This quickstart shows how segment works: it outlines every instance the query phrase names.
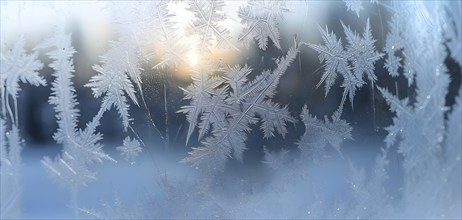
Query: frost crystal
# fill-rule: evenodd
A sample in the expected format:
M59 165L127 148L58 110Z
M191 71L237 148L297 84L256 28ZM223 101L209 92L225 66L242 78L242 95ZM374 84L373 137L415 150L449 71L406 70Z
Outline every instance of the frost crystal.
M83 130L77 129L77 124L79 113L77 106L75 91L72 81L74 69L72 58L75 52L74 48L71 44L71 34L65 34L63 30L57 30L54 35L40 46L44 48L51 48L52 50L47 53L53 61L49 66L54 69L53 76L56 78L52 84L52 93L49 99L50 104L54 105L57 121L58 119L58 129L53 136L57 143L63 144L63 148L60 154L53 160L48 157L44 157L41 161L43 165L49 172L52 179L62 187L67 188L72 194L73 208L76 209L76 194L79 189L85 186L91 181L96 179L96 174L89 169L89 165L96 163L102 163L103 160L114 160L102 151L102 146L99 142L102 138L101 134L95 132L96 127L99 125L99 120L108 108L103 106L93 120L87 124L87 127Z
M351 132L352 128L347 122L339 118L339 112L334 113L331 121L325 116L323 121L311 116L305 104L302 110L301 117L303 122L305 126L305 132L298 144L300 149L309 156L313 158L314 162L319 162L319 158L325 156L325 148L328 144L340 153L340 147L345 139L351 139Z
M135 159L138 155L138 154L142 152L142 149L138 140L134 139L133 140L129 137L126 137L123 142L123 146L121 146L117 147L117 151L118 149L123 157L124 155L124 159L134 165Z
M242 19L241 22L245 27L242 33L239 37L239 40L243 42L247 47L254 38L257 41L259 46L262 50L266 50L268 45L268 39L270 39L277 48L282 49L279 42L280 38L280 34L278 29L277 24L278 19L282 18L284 12L288 12L288 10L285 6L285 2L278 0L271 0L259 1L253 0L249 1L248 5L240 8L238 12L238 16Z
M42 87L48 82L38 73L50 71L51 91L48 102L53 108L58 130L52 135L57 144L62 147L57 155L45 156L41 162L53 181L71 193L71 205L78 218L77 210L95 218L122 219L163 218L461 218L462 196L462 89L460 88L460 64L462 64L462 10L460 1L338 1L333 8L331 3L250 0L244 4L220 0L102 2L88 5L108 6L100 9L111 11L111 24L107 26L108 48L98 60L91 60L95 74L85 86L90 88L95 101L101 99L99 109L89 121L82 122L77 95L89 90L72 81L86 67L76 49L85 51L80 33L72 35L63 30L82 31L87 36L86 29L67 26L64 14L89 3L1 1L1 33L0 33L0 219L28 218L31 210L21 215L21 199L30 199L27 187L33 186L22 177L30 167L20 155L25 145L20 132L21 126L30 126L35 133L36 119L46 119L46 109L35 103L19 103L22 92L26 100L41 93L22 91L22 83ZM175 138L195 145L183 160L202 173L188 180L178 168L171 174L171 166L157 166L153 177L164 171L158 180L164 192L156 190L141 202L123 202L115 192L113 204L103 204L99 209L81 208L88 205L87 195L77 204L80 190L98 177L93 166L108 160L117 162L103 151L103 135L98 131L104 114L114 108L120 116L125 131L132 131L116 149L131 164L143 153L144 140L134 131L143 112L132 112L129 105L144 105L153 128L158 131L163 142L169 144L169 128L178 127ZM331 100L312 99L311 75L302 76L316 57L300 57L298 71L287 71L298 55L300 45L317 54L323 70L316 87L323 85L326 97L339 77L343 93L337 111L321 118L312 113L330 110ZM29 52L22 28L37 24L28 20L38 14L47 18L40 9L55 13L58 30ZM152 76L142 74L176 73L172 78L163 78L163 106L149 100L165 117L165 139L151 118L143 90L159 94L159 81L143 80ZM334 12L338 26L318 27L322 42L298 42L298 38L310 39L302 29L316 26L316 21L329 25L332 22L320 16ZM347 98L352 106L356 95L358 104L372 99L373 112L366 107L344 112L351 121L341 119ZM352 140L352 125L368 129L363 122L373 118L373 130ZM184 92L184 104L177 112L184 114L169 121L171 106ZM283 36L295 35L295 45L282 58L271 57L275 53L287 52L281 48L288 42ZM365 148L383 149L377 155L363 158ZM302 22L278 26L286 15ZM191 75L192 83L185 87L178 73ZM369 83L372 97L363 96L361 88ZM264 166L253 166L252 161L242 160L262 158ZM355 155L358 146L380 137ZM300 118L292 116L292 108L301 108ZM379 127L391 119L384 136ZM27 117L20 118L18 112L26 105ZM118 185L139 184L138 181L125 181ZM337 9L353 12L351 14L339 15ZM230 157L244 164L226 163ZM369 19L360 19L360 14L371 16L372 26ZM235 39L246 48L236 48ZM320 159L335 154L331 161ZM137 171L123 174L145 175ZM301 100L311 103L312 111ZM371 32L381 33L375 40ZM291 104L291 109L276 100ZM81 13L86 20L91 13ZM182 88L164 83L178 83ZM383 45L382 54L375 48ZM41 60L50 64L45 69ZM142 88L142 82L151 87Z
M192 0L188 2L189 4L188 10L194 13L194 18L191 27L191 31L199 36L200 41L197 47L202 51L210 51L210 49L217 47L221 47L225 46L230 47L235 47L230 41L230 33L228 29L221 26L219 23L225 20L226 17L222 10L225 5L224 1L220 0L207 1L203 0ZM216 44L211 42L216 41Z
M358 0L342 0L344 1L348 11L350 11L355 12L358 17L359 17L359 12L364 9L363 8L362 3L364 1Z
M292 47L283 58L276 60L277 68L273 71L265 70L252 81L245 80L251 71L250 67L234 67L225 73L223 79L217 79L209 83L207 75L202 75L202 80L196 82L194 87L185 90L185 97L192 100L193 105L185 106L179 111L187 114L191 127L199 115L201 115L201 122L197 125L203 134L213 126L210 136L205 137L202 141L202 146L193 149L183 161L190 163L194 166L203 168L204 171L223 171L226 160L232 153L236 159L242 160L242 154L246 148L244 143L246 132L250 130L249 125L254 124L261 119L263 123L261 128L264 132L265 138L273 137L276 132L284 136L287 132L286 122L296 122L290 115L288 108L272 102L271 98L275 95L279 80L296 57L298 53L298 48ZM194 93L195 88L203 88ZM221 83L225 87L218 87Z
M19 120L17 99L21 90L19 85L19 81L35 86L46 85L45 79L37 72L42 69L43 65L38 58L38 51L28 55L25 49L25 39L23 35L13 44L11 49L8 45L2 43L0 58L0 92L1 96L0 103L1 107L0 120L0 191L0 207L1 219L12 218L21 218L21 190L20 176L22 168L22 162L21 153L24 145L18 128Z
M263 163L267 165L269 167L274 170L278 170L283 169L285 164L286 164L288 159L288 155L289 151L284 149L283 149L279 152L272 152L268 151L266 147L264 147L264 159Z
M340 39L338 39L334 33L329 33L329 29L324 30L318 26L318 28L321 33L325 45L308 44L310 47L320 53L319 58L321 62L325 62L325 71L320 81L317 86L319 86L325 82L326 96L329 92L330 88L334 84L338 74L343 77L343 82L341 86L344 90L342 100L339 108L341 114L347 95L353 107L353 99L357 89L362 87L365 83L363 79L365 74L370 81L372 88L377 78L374 73L374 64L384 55L375 51L375 40L372 35L370 27L370 23L368 18L362 37L354 32L341 21L347 41L347 47L344 48Z
M370 175L367 178L365 169L357 169L350 163L350 172L348 181L350 185L351 193L355 201L351 209L348 210L347 218L367 219L380 217L389 212L392 211L391 202L392 202L391 198L384 188L385 181L389 179L386 169L389 163L387 159L387 153L388 149L382 149L382 153L376 157L375 164Z
M414 210L425 210L425 213L413 213L412 216L421 218L426 217L441 217L441 213L453 214L458 209L450 208L453 204L461 204L460 191L461 180L460 175L460 150L462 146L460 142L460 97L458 97L449 120L455 121L445 121L446 103L445 99L450 81L444 61L448 55L442 37L443 29L431 22L422 22L417 25L409 25L407 31L401 32L399 36L391 35L389 37L403 37L400 41L406 62L404 68L409 70L410 75L406 75L410 82L415 81L417 94L412 103L409 98L400 99L385 89L379 89L390 106L390 110L396 113L393 124L386 128L388 134L385 140L388 146L398 143L398 151L404 158L403 166L405 175L403 191L403 200L407 211ZM411 18L422 21L433 14L420 2L411 5L406 2L399 2L401 7L418 9L420 14ZM404 19L404 12L412 13L404 9L396 12L392 19ZM418 34L420 43L402 41L411 37L411 33ZM428 43L430 49L424 49L421 44L423 42ZM459 132L457 139L452 136L452 131ZM431 201L425 199L430 197L436 199ZM449 156L444 152L450 152L454 155ZM432 201L443 201L437 204ZM388 54L391 58L394 54ZM389 25L396 25L394 22ZM405 21L403 25L408 25Z
M6 93L14 98L18 97L18 93L20 90L19 85L19 81L30 84L36 86L45 86L46 82L44 78L37 72L43 68L43 64L38 59L38 52L27 54L24 48L25 42L24 36L21 36L14 44L10 51L8 51L8 47L2 45L1 55L0 60L1 60L0 73L0 88L6 91Z

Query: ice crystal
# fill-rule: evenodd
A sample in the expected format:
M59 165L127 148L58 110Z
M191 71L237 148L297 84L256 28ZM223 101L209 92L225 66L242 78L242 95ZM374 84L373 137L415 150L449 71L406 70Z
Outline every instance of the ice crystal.
M72 195L72 205L75 210L76 206L75 196L79 189L85 186L90 182L96 179L94 172L90 170L89 165L96 163L102 163L103 160L114 160L102 151L102 146L99 142L103 136L95 131L104 112L109 109L108 106L103 105L99 112L91 122L89 122L84 130L78 129L77 123L79 114L77 107L78 103L76 99L75 89L72 80L74 71L73 60L72 58L76 51L71 43L71 35L64 33L64 30L58 29L55 34L40 46L44 48L52 48L47 54L53 61L49 66L54 69L53 76L56 78L52 84L52 93L49 99L50 104L54 105L58 125L58 129L53 136L57 143L62 144L63 148L60 154L53 160L47 156L42 159L42 164L48 171L53 180L62 187L69 189Z
M42 86L46 85L45 79L37 72L43 68L42 62L38 59L38 51L28 54L25 49L25 36L20 36L11 48L2 42L1 54L0 59L1 63L0 68L0 92L1 96L0 133L0 174L1 178L0 205L1 218L17 218L21 217L20 207L21 193L21 187L20 178L22 163L21 153L24 145L18 128L19 120L17 99L21 90L19 85L19 81L36 86ZM12 99L13 103L9 103Z
M321 27L317 27L321 33L325 45L313 44L307 44L319 53L319 58L321 62L325 62L325 70L321 79L317 86L320 86L325 81L326 97L339 74L343 77L343 82L341 86L344 90L342 100L339 107L341 112L347 96L348 96L351 104L353 107L353 99L357 89L361 88L366 83L363 79L365 74L371 83L372 88L377 78L374 73L375 67L375 63L384 55L377 52L374 44L376 40L372 36L369 19L368 19L362 36L360 36L349 28L341 21L347 41L347 46L344 48L341 41L333 32L329 33L328 27L324 31Z
M183 161L191 163L193 166L200 167L206 171L223 171L226 160L232 153L236 159L242 160L242 154L246 148L244 142L246 135L246 131L250 130L249 125L254 124L261 119L263 123L261 127L266 138L274 137L276 131L284 136L287 133L286 122L296 122L290 115L287 107L282 107L278 104L271 101L271 98L275 95L277 86L281 77L296 57L298 53L298 47L291 47L284 58L276 60L277 68L272 71L266 69L252 81L247 81L247 75L252 71L248 66L241 67L237 66L232 68L224 74L223 79L212 80L217 84L208 83L205 81L198 81L197 84L201 85L203 89L199 90L199 97L193 96L191 90L185 90L186 99L192 99L192 105L183 107L182 112L188 115L191 129L191 121L197 120L196 118L201 115L201 121L198 125L202 133L209 130L210 124L214 126L210 136L205 137L202 141L202 146L193 149ZM221 84L226 87L218 87ZM207 93L206 87L210 90ZM228 86L231 90L226 90ZM202 79L207 80L206 76Z
M319 162L320 158L326 155L325 148L328 144L340 153L340 147L344 140L351 139L351 133L352 127L344 120L340 119L340 115L339 112L335 112L331 120L326 116L324 117L324 121L320 120L315 117L311 116L305 104L302 110L301 117L303 122L305 126L305 133L301 138L299 142L299 148L316 162Z
M123 157L124 155L124 159L132 164L134 163L135 159L138 155L138 154L142 152L142 149L138 140L134 139L133 140L129 137L126 137L123 142L123 145L116 148L118 149Z
M285 1L272 1L274 0L266 1L254 1L249 1L248 5L239 9L238 14L241 19L241 22L245 27L241 35L239 36L239 40L243 42L247 47L254 38L258 42L258 46L263 50L266 50L268 46L268 40L270 39L277 48L281 50L280 41L280 35L278 27L278 19L282 18L284 12L288 12L288 10L285 6Z
M188 10L194 13L194 18L191 25L191 31L199 36L200 41L197 48L201 51L209 51L214 48L219 47L235 47L230 40L230 31L226 28L220 25L220 22L224 21L226 17L222 10L225 5L224 1L220 0L207 1L201 0L192 0L188 2ZM213 44L212 41L217 41Z

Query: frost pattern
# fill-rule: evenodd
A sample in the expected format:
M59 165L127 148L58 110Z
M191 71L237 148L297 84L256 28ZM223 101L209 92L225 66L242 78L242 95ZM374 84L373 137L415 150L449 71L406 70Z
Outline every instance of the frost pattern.
M241 22L245 27L242 33L239 37L239 41L242 41L247 48L251 41L255 39L258 43L258 45L262 50L266 50L268 46L268 40L270 39L277 48L281 50L280 42L280 34L277 25L278 19L282 18L284 12L288 12L288 10L285 6L285 2L278 0L263 0L265 1L250 0L247 6L239 8L238 15L241 20Z
M313 44L307 44L319 53L319 58L321 62L325 62L325 70L321 79L317 86L325 82L326 97L339 74L343 77L343 82L341 86L344 90L342 100L339 108L341 114L347 95L353 107L353 99L357 89L361 88L366 83L363 79L365 74L371 83L372 88L377 78L374 73L375 68L374 64L384 55L377 52L374 44L376 40L372 36L369 19L368 18L362 37L353 31L341 21L347 41L347 46L344 48L341 41L334 33L329 33L327 26L325 31L319 27L318 28L321 33L325 45Z
M121 30L119 32L120 36L118 41L112 42L111 47L101 58L101 65L96 65L92 68L100 74L92 77L90 81L86 86L92 89L94 97L103 97L103 101L108 108L113 105L117 108L125 129L129 126L130 118L128 110L129 106L127 96L138 106L138 100L135 94L135 88L132 82L134 82L140 89L141 85L141 66L139 57L140 55L138 40L135 36L140 29L147 28L149 23L144 24L135 19L128 24L124 23L119 24ZM132 10L128 12L141 14L133 9L140 4L129 5L121 4L118 7L127 7Z
M355 201L351 209L348 209L348 214L344 217L354 219L362 219L379 218L393 211L391 203L393 201L391 197L384 188L384 186L389 177L388 176L386 169L389 164L387 157L387 153L388 149L382 149L381 154L376 157L375 164L369 176L366 176L366 172L365 169L357 169L351 163L350 167L349 182L352 195Z
M357 16L358 18L360 17L359 13L364 9L363 4L364 3L368 1L362 0L343 0L344 3L347 8L347 12L348 11L354 12ZM374 4L378 4L380 2L377 0L370 0L370 3Z
M462 195L462 190L460 186L462 181L462 134L462 112L462 89L460 89L458 97L456 98L456 102L446 122L446 131L443 150L444 154L443 171L441 175L441 184L437 192L439 198L443 198L445 202L441 206L442 209L449 207L447 212L450 214L454 213L454 216L461 216L459 207L462 207L462 198L457 195Z
M49 103L53 105L55 110L58 123L58 128L53 137L57 143L62 144L63 148L60 154L53 160L48 157L44 157L41 161L44 167L48 170L51 177L60 187L67 188L71 193L71 205L76 211L77 205L76 197L79 189L85 186L90 182L96 179L96 173L90 170L89 165L96 163L101 163L105 160L114 160L102 150L102 146L99 142L102 138L102 134L95 131L103 114L109 108L104 102L97 115L89 122L84 130L78 129L77 124L79 113L77 107L78 103L76 99L75 90L72 81L74 70L72 58L75 52L74 48L71 44L71 34L65 34L63 30L57 30L55 34L40 46L44 48L53 48L47 55L54 61L49 65L54 71L53 76L56 78L52 84L52 93L49 99Z
M393 120L393 125L386 128L388 134L385 140L389 146L395 143L398 137L402 138L399 145L399 151L404 157L404 166L411 176L427 175L421 171L423 166L433 170L437 159L433 156L441 149L440 145L444 135L444 100L439 97L445 97L449 80L445 70L438 69L435 71L441 71L440 74L423 73L417 76L422 75L422 81L417 84L419 92L417 98L417 103L412 107L407 99L400 100L384 89L379 89L389 104L392 111L396 112L397 116ZM419 118L425 118L425 121L419 120ZM433 126L426 126L430 124Z
M288 160L288 155L289 151L284 149L278 152L272 152L266 149L268 148L264 147L264 159L263 163L269 167L274 170L279 170L283 169Z
M193 82L186 88L182 88L185 96L184 97L185 100L191 100L189 105L181 107L183 108L178 112L186 114L187 119L189 123L188 131L186 139L187 144L194 130L197 125L199 116L206 111L210 101L211 101L217 87L224 83L224 79L220 77L213 76L211 72L214 68L211 66L205 66L194 72L191 75ZM199 136L200 140L208 130L210 122L205 121L203 126L201 126ZM219 96L214 100L219 99L219 101L224 100L224 91L220 91L222 92L215 95ZM219 114L212 116L216 117L211 119L217 121L223 121L218 119L218 117L224 117L224 114ZM218 127L218 124L214 125Z
M362 2L364 1L358 0L342 0L344 1L347 8L347 11L351 11L355 13L359 18L359 12L364 9L362 5Z
M121 199L117 193L115 193L112 204L103 203L97 210L84 208L79 208L79 211L85 214L85 215L94 219L99 219L103 220L108 219L146 219L150 217L144 215L144 214L140 208L139 204L135 204L132 208L131 204L129 209L128 207L129 205L123 203Z
M311 116L306 105L302 109L301 117L303 122L305 126L305 132L298 143L299 147L305 155L312 158L315 163L318 163L323 156L327 155L324 148L328 145L332 146L336 151L340 152L340 147L344 140L351 139L351 132L352 128L348 123L340 118L340 112L335 112L331 120L326 116L324 117L324 121L320 120L315 117Z
M408 98L400 100L385 89L380 89L384 97L390 105L390 109L398 115L393 120L393 125L387 128L388 134L385 140L389 146L395 143L398 136L403 138L400 142L400 148L399 152L405 156L405 167L410 170L417 169L421 171L425 170L423 164L432 164L432 160L437 159L432 156L438 149L441 143L444 132L444 121L445 101L442 97L446 97L449 80L446 67L442 65L447 54L446 53L439 34L441 33L439 29L424 34L417 29L424 28L428 28L428 26L421 27L417 26L408 30L409 32L418 31L421 33L419 40L423 42L431 42L432 50L420 51L418 58L412 62L405 62L414 67L413 68L416 73L416 77L417 95L415 103L411 105ZM411 48L404 46L404 54L412 54L417 49L412 47L412 52L408 52ZM406 45L412 45L411 42ZM425 120L419 119L425 118Z
M430 14L425 8L422 2L406 2L402 1L394 3L394 12L389 23L389 32L387 36L384 50L387 56L385 62L385 66L391 76L395 77L400 75L400 71L408 80L409 87L412 83L413 84L416 73L420 71L421 68L426 66L425 59L421 59L422 54L426 53L427 48L420 45L431 45L435 42L427 41L428 39L420 36L426 36L428 32L434 32L438 24L438 19L442 16L436 16L434 20L430 20ZM415 36L419 36L419 40L415 40ZM415 11L420 12L416 15Z
M36 86L45 86L46 82L44 78L40 76L38 71L42 69L43 65L38 58L38 52L27 53L25 49L25 36L20 36L11 48L2 42L1 54L0 77L1 110L0 121L0 174L1 178L0 191L0 210L1 214L0 218L21 218L21 212L20 204L21 198L21 187L20 178L22 162L21 153L24 144L18 127L18 108L17 99L21 90L19 82L25 83ZM9 102L13 99L13 103Z
M103 97L104 106L112 106L116 107L123 122L124 128L127 129L131 120L129 113L129 98L135 105L139 106L139 102L136 96L136 89L142 94L141 79L142 64L152 58L155 51L144 49L149 47L152 41L157 42L161 42L162 48L166 48L157 64L153 67L163 67L169 64L174 64L184 62L178 54L185 50L176 43L177 38L173 33L171 29L172 24L164 1L156 1L152 2L123 2L115 4L111 8L114 14L126 14L113 22L119 35L117 41L111 43L111 47L101 58L101 64L92 68L100 74L93 77L86 86L92 89L94 97ZM156 34L150 29L159 30L160 34Z
M21 196L21 186L20 179L22 158L21 160L21 153L23 146L23 142L19 134L19 130L13 123L11 130L7 130L6 121L0 118L0 173L1 178L0 193L1 191L0 202L1 218L17 218L21 216L21 210L20 206Z
M134 132L133 128L130 125L131 120L129 112L130 106L130 100L137 106L143 105L147 111L152 126L159 134L163 142L167 144L167 141L154 123L152 119L146 103L144 99L141 77L143 65L147 65L151 62L156 63L151 67L154 69L165 68L168 66L174 67L185 62L184 53L189 49L178 41L179 37L172 28L174 24L168 11L166 1L142 1L140 2L119 2L111 4L110 9L115 16L114 26L118 35L117 40L111 43L111 47L101 58L101 64L94 65L93 69L98 72L98 75L92 76L90 82L84 86L92 88L94 98L103 97L103 106L108 110L113 106L116 108L122 120L125 131L129 128ZM142 100L138 100L137 93Z
M386 54L385 67L391 76L405 75L410 85L415 83L416 92L403 99L384 88L378 90L396 115L385 139L387 146L376 159L374 168L369 171L351 165L348 179L352 197L345 202L339 201L327 203L322 196L314 195L314 204L302 201L300 217L355 218L376 218L384 216L394 218L423 218L460 217L461 189L461 90L454 106L448 106L445 102L450 80L444 60L449 56L461 64L460 49L461 41L460 2L453 2L431 8L426 3L399 1L383 5L390 12L391 20L384 50ZM54 105L58 124L54 139L64 147L55 160L46 157L41 161L56 182L70 190L73 196L73 208L77 209L75 197L78 190L97 177L88 165L112 159L102 151L102 135L96 132L103 113L115 106L122 118L125 129L129 126L128 102L138 103L136 93L141 92L141 66L145 60L156 59L154 68L165 68L182 62L175 45L176 40L166 2L131 3L121 4L122 13L129 7L128 16L118 16L118 38L103 57L101 64L93 67L98 73L87 86L91 87L95 97L103 97L103 102L97 114L82 131L77 125L79 111L72 81L74 70L72 58L75 52L71 44L71 36L60 31L41 46L54 49L47 54L51 59L55 77L49 102ZM296 122L286 107L272 102L279 80L298 54L298 47L290 49L285 57L276 60L277 67L274 71L266 70L249 81L252 68L246 65L221 68L205 65L192 74L193 83L183 90L190 105L183 106L180 112L186 114L189 125L187 136L187 143L197 128L201 146L194 148L184 160L206 172L220 171L231 154L240 161L246 147L244 143L251 124L260 123L266 139L287 133L286 124ZM302 110L301 117L305 126L305 132L298 144L302 152L311 155L316 162L328 145L339 151L344 140L351 138L351 126L340 118L347 95L352 105L355 91L365 84L364 75L368 78L373 89L377 79L374 73L376 62L384 56L376 51L368 20L362 37L341 22L348 43L345 48L335 34L320 28L325 45L307 44L320 54L319 58L325 65L325 71L318 86L325 82L326 96L335 82L337 74L342 75L344 91L340 107L330 118L318 119L310 114L306 106ZM37 53L28 54L24 49L24 43L21 37L9 52L2 47L0 84L2 112L0 123L1 218L18 217L20 190L19 178L21 161L20 153L23 144L18 127L17 98L20 92L19 81L35 85L46 85L38 73L42 66ZM193 210L193 216L203 216L197 205L198 200L202 209L233 215L245 208L245 201L252 211L244 210L243 214L272 215L267 213L261 214L257 202L260 197L245 195L235 209L219 203L207 189L209 183L191 187L180 185L173 187L164 181L168 211L163 211L168 216L192 216L186 211ZM286 10L282 2L251 2L238 11L245 31L239 38L246 44L255 39L264 51L267 47L269 38L280 49L277 21ZM201 37L203 47L209 49L228 32L218 24L224 19L222 1L207 2L191 1L190 8L195 14L194 28ZM396 204L384 188L387 179L388 153L396 144L404 162L403 188L398 193L404 200ZM263 162L275 171L287 172L277 185L283 194L287 191L287 177L304 179L306 173L291 173L288 151L282 150L276 153L264 148L265 158ZM128 212L117 196L113 205L107 205L97 212L84 209L78 210L97 218L135 218L134 212ZM118 149L132 162L141 149L139 140L127 137ZM358 15L362 7L361 2L345 1L349 9ZM284 203L276 203L274 211L282 218L295 218L282 212ZM151 51L145 47L153 39L161 45L161 50ZM310 180L310 187L303 186L297 193L309 191L314 182ZM263 195L278 200L280 194ZM203 11L209 13L209 20L200 15ZM265 5L269 7L261 11L255 9Z
M1 64L0 87L5 90L5 94L10 96L16 99L20 90L19 81L32 85L37 86L45 86L46 84L45 79L37 72L43 68L43 63L38 60L38 53L37 51L31 54L27 54L24 48L25 44L25 39L22 35L16 42L10 52L8 54L6 48L2 48L1 59ZM8 99L6 97L2 99L3 103L7 103Z
M462 17L462 1L452 1L447 4L444 8L447 17L446 18L447 22L445 22L445 37L449 40L448 44L448 48L450 51L450 56L460 64L458 65L462 65L462 22L460 18Z
M426 210L419 217L437 217L453 215L458 211L460 217L460 209L456 208L461 204L460 192L461 174L453 172L460 169L460 154L462 146L458 138L453 138L452 132L460 132L461 126L460 119L460 91L451 115L448 121L445 121L445 113L448 109L445 105L445 99L450 81L444 61L448 55L444 45L442 25L435 25L442 20L436 19L432 22L420 23L401 33L405 37L410 37L407 33L418 33L420 42L428 43L429 48L419 47L411 41L402 45L403 54L405 54L406 64L411 71L411 75L407 75L409 80L415 81L417 89L417 96L412 104L408 98L400 99L385 89L379 89L390 106L390 110L396 113L393 124L386 128L388 134L385 140L388 146L398 143L398 151L404 158L403 166L405 175L403 194L405 210ZM411 19L420 19L425 20L427 16L432 16L431 12L426 9L420 2L414 3L402 2L401 7L418 9L419 15ZM392 19L405 18L401 11L410 12L404 9L396 12ZM438 201L445 201L436 205L424 198L434 198ZM451 151L451 156L445 153ZM397 24L391 23L392 28ZM452 123L453 119L458 121Z
M188 10L194 13L194 18L192 22L191 28L191 32L197 34L199 37L198 49L201 51L209 51L214 48L221 47L231 47L237 49L230 41L230 31L226 28L221 26L219 23L225 20L226 16L222 10L225 5L224 1L220 0L207 1L203 0L192 0L188 2Z
M287 133L286 122L296 122L290 115L287 106L283 107L271 101L281 77L296 57L298 53L298 47L291 47L285 57L276 60L277 68L273 71L265 70L252 81L248 82L247 77L252 70L248 66L241 67L237 66L233 67L223 75L223 79L210 78L217 84L208 83L206 74L202 74L203 81L197 81L189 90L185 88L185 97L192 100L192 105L182 107L181 113L187 114L190 124L190 128L195 126L194 122L201 114L201 120L197 125L203 134L212 127L210 136L205 137L201 142L202 146L193 149L182 162L187 162L207 172L223 171L226 160L232 153L236 159L241 160L243 152L246 148L244 143L246 134L250 129L249 125L257 123L261 118L262 124L261 129L263 130L265 138L273 137L277 131L283 136ZM222 87L217 87L222 83ZM198 83L201 87L196 86Z
M135 158L139 155L138 154L142 152L142 148L140 147L140 143L138 140L134 139L133 140L129 137L126 137L123 142L123 145L116 148L116 149L120 151L121 155L124 156L124 159L132 164L136 163L135 162Z
M174 27L177 24L172 20L173 16L168 10L168 1L162 1L155 3L157 5L149 5L152 4L148 2L146 8L154 11L154 23L151 28L156 28L156 33L154 40L160 45L155 45L156 48L152 58L149 54L149 59L153 59L156 64L153 68L160 68L175 67L181 65L187 65L187 61L185 59L185 55L189 50L190 48L180 43L181 38Z

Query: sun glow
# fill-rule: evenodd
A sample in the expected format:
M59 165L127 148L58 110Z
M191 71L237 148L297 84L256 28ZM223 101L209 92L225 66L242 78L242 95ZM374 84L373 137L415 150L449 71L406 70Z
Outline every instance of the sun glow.
M188 55L188 59L190 63L191 66L195 66L197 65L199 60L199 56L197 52L194 50L192 50Z

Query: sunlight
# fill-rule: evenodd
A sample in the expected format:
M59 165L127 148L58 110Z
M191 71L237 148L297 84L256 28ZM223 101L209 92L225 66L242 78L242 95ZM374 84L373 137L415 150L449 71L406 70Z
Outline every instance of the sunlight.
M188 59L190 63L191 66L195 66L197 65L199 60L199 56L197 52L195 50L191 50L189 54L188 55Z

